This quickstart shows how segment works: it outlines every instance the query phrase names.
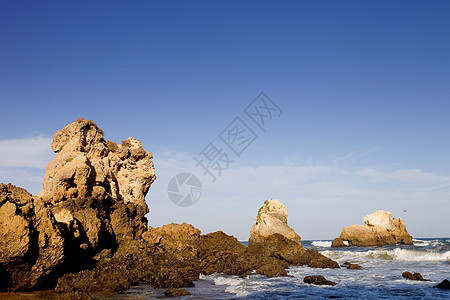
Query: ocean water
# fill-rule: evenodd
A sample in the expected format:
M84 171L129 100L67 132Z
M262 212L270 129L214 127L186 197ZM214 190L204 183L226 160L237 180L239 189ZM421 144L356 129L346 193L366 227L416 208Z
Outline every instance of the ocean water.
M342 264L347 261L361 265L363 269L357 270L350 270L345 268L335 269L315 269L307 267L291 267L288 271L289 277L268 278L255 273L243 278L221 274L201 275L201 280L197 281L195 287L187 289L192 295L181 298L188 299L336 299L450 299L450 291L437 289L432 287L445 279L450 279L450 238L445 239L413 239L414 245L395 245L380 247L363 248L359 247L339 248L331 248L331 241L302 241L303 247L317 250ZM93 295L97 299L156 299L164 296L164 289L154 289L147 285L139 285L120 295ZM303 283L303 278L309 275L323 275L326 279L339 283L335 286L316 286ZM424 278L431 281L421 282L403 279L401 275L405 271L421 273Z
M304 247L317 250L340 263L348 262L360 264L363 268L359 270L350 270L345 268L335 269L315 269L307 267L291 267L287 273L292 277L284 277L268 278L255 273L243 278L223 274L201 275L200 280L195 282L195 287L187 289L192 296L181 297L177 299L331 299L335 298L340 299L450 299L450 291L437 289L432 287L445 279L450 279L450 238L444 239L413 239L414 245L395 245L380 247L362 248L358 247L340 248L331 248L331 241L301 241ZM158 299L164 296L165 289L155 289L147 284L139 284L123 294L93 294L94 299ZM303 283L303 278L309 275L323 275L326 279L336 282L337 286L316 286ZM37 293L18 293L16 294L0 294L0 299L14 300L19 299L41 299ZM431 281L421 282L403 279L401 275L405 271L421 273L424 278Z

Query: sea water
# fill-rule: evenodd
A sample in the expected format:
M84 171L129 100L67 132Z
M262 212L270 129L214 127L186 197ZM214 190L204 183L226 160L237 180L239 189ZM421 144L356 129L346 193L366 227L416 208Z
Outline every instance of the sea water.
M450 238L445 239L413 239L414 245L393 245L382 247L361 247L331 248L331 241L302 241L303 247L317 250L323 254L341 264L347 262L359 264L363 269L352 270L344 268L336 269L318 269L306 267L291 267L287 270L290 277L279 277L269 278L256 274L251 274L243 278L223 274L201 275L200 280L195 282L195 287L186 289L192 294L182 298L189 299L327 299L333 298L342 299L450 299L450 291L437 289L432 287L445 279L450 279ZM99 299L156 299L164 296L164 289L154 289L147 285L139 285L121 295L93 295ZM309 275L322 275L328 280L336 282L337 286L316 286L303 283L303 278ZM424 278L431 281L414 281L401 278L404 271L421 273Z

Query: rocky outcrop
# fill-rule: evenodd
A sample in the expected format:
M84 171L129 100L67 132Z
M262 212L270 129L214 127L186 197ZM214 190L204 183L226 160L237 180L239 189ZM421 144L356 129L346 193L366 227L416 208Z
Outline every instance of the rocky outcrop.
M349 227L344 227L339 237L334 239L332 243L332 247L360 246L364 247L373 246L381 246L393 244L403 244L412 245L412 238L407 231L404 223L401 218L392 218L392 213L379 210L371 214L364 217L364 226L360 225L353 225Z
M141 142L131 137L118 145L103 138L103 132L94 122L83 119L79 119L54 134L52 148L57 154L55 160L48 164L43 182L43 190L37 197L33 197L26 190L11 185L0 184L0 280L0 290L25 290L54 287L58 279L62 274L94 267L97 261L110 257L120 243L139 238L147 229L147 221L145 215L149 212L144 198L155 178L152 154L142 149Z
M337 285L337 283L332 281L327 280L326 278L321 275L312 275L310 276L306 276L303 280L304 283L316 285L326 285L333 286Z
M263 206L259 209L256 220L251 229L248 249L252 254L260 259L267 258L275 258L281 261L285 262L289 265L305 265L316 268L339 268L338 263L324 256L315 250L305 249L301 246L300 236L291 228L287 224L287 208L278 200L273 199L265 201ZM262 269L261 272L269 273L266 270Z
M313 268L340 268L338 263L319 253L318 251L310 249L305 249L297 243L280 234L274 234L258 242L255 242L249 245L248 250L254 255L261 258L268 257L275 258L285 262L289 265L306 265Z
M0 184L0 272L4 280L0 286L4 285L3 290L27 290L37 288L46 288L50 282L54 282L66 263L65 256L67 252L67 245L60 227L47 206L40 198L34 197L25 190L10 184Z
M287 222L288 212L287 208L277 199L271 199L265 201L263 206L259 210L256 219L256 221L252 227L250 233L249 244L260 242L266 238L273 234L280 234L293 241L301 245L301 238L292 228L288 226Z
M115 247L115 243L123 240L137 237L147 230L147 221L145 217L149 210L145 202L145 196L155 178L155 172L151 153L144 150L140 141L130 137L118 145L103 138L103 132L94 122L83 119L79 119L55 133L51 147L57 154L55 159L47 165L43 185L43 190L38 194L52 210L57 221L65 227L68 231L73 232L82 249L96 252L102 249Z

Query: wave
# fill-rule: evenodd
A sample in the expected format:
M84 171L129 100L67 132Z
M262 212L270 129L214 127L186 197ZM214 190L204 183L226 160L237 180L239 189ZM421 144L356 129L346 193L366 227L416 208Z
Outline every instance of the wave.
M372 250L360 252L352 251L337 251L329 250L321 251L322 254L333 259L338 260L360 260L358 261L369 259L389 260L408 261L450 261L450 251L442 252L425 251L421 251L406 249L396 248L392 250Z
M234 294L238 297L245 297L257 291L258 290L252 290L255 288L248 284L250 283L246 280L237 276L227 275L222 274L218 273L215 273L211 275L206 275L200 274L200 279L211 280L213 281L215 285L221 285L226 287L225 292ZM256 286L264 285L264 282L257 282Z
M314 241L310 243L313 244L311 245L318 247L322 247L324 248L331 247L332 242L330 241Z
M450 239L431 239L427 240L417 239L413 239L413 242L414 246L448 246L450 243Z

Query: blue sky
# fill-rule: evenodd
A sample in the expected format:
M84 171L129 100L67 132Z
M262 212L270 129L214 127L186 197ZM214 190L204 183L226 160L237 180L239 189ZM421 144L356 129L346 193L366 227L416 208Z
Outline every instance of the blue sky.
M361 222L364 216L378 209L388 210L404 218L411 235L421 237L448 237L450 205L450 57L450 1L244 1L0 1L0 97L2 114L0 121L0 182L14 182L35 194L39 192L46 163L54 157L50 145L52 133L81 116L93 120L106 132L106 138L117 142L130 136L142 140L145 149L153 152L158 178L147 197L151 212L149 216L151 226L187 221L206 232L220 230L246 240L258 209L265 199L277 198L288 206L290 223L303 239L331 238L338 235L342 227ZM266 92L283 110L283 115L272 122L265 133L257 132L259 137L213 185L196 167L193 158L237 116L242 116L244 107L261 92ZM166 188L171 176L186 171L198 175L204 185L202 198L191 208L178 208L167 199Z

